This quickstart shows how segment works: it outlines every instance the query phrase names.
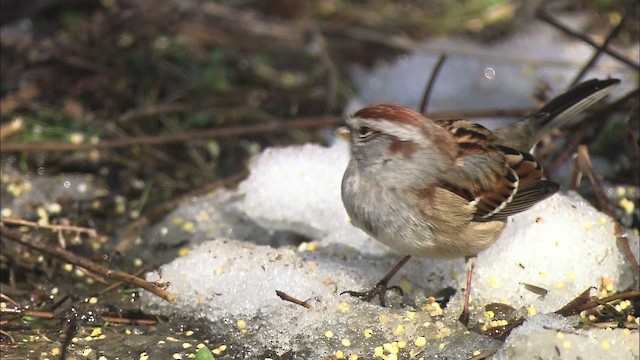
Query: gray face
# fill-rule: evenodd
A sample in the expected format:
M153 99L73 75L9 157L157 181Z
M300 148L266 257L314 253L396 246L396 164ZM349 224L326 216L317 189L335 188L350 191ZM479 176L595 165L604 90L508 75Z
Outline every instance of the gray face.
M450 166L445 164L439 152L424 135L425 130L414 124L399 124L384 120L372 119L351 118L346 121L351 133L351 153L352 171L356 171L367 181L389 188L399 189L408 188L418 188L429 185L437 181L434 175L442 170L443 166Z

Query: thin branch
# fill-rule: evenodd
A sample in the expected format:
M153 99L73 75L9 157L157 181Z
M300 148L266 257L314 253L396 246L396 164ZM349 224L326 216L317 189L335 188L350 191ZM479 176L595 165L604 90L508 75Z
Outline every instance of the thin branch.
M572 30L555 19L541 6L538 11L536 15L538 18L546 22L569 35L574 37L598 49L600 46L585 35L578 33ZM639 64L623 55L620 54L614 50L606 48L604 48L603 51L612 57L618 60L628 66L633 70L636 71L640 70L640 64Z
M433 87L440 71L443 65L447 58L447 56L445 53L441 53L437 62L434 67L430 76L429 81L425 90L419 106L418 111L427 114L427 108L430 98Z
M88 259L55 246L46 245L38 242L27 234L21 234L8 228L4 225L0 225L0 234L8 239L19 243L30 248L55 257L77 266L81 267L106 277L124 281L146 290L166 300L171 303L175 303L176 299L174 295L164 290L141 278L122 272L103 267L95 263Z
M627 14L624 15L618 24L607 36L601 45L596 47L597 49L596 51L586 64L582 67L581 71L575 77L570 86L576 85L596 62L602 54L607 48L609 44L617 35L623 27L626 21Z
M16 225L22 225L37 228L49 229L55 231L68 231L82 233L87 233L91 237L97 237L97 233L95 229L83 227L67 225L55 225L39 224L36 222L28 221L23 219L11 218L0 218L0 223L4 223Z

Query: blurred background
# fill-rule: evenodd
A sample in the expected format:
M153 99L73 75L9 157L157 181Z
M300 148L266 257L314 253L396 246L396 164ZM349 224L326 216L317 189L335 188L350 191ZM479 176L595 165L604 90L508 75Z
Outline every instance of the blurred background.
M234 186L246 175L248 159L266 147L313 142L329 144L334 123L357 106L376 101L393 101L425 109L434 118L453 117L484 118L490 124L524 116L576 81L611 76L624 79L619 91L595 110L597 117L555 135L538 154L551 174L565 166L571 173L571 156L579 144L587 144L621 223L630 228L638 228L638 2L618 0L556 1L492 0L441 0L396 2L373 0L258 1L154 0L3 0L0 4L0 118L2 122L2 217L48 224L72 224L96 229L101 236L69 241L68 248L129 269L111 257L123 239L165 214L187 196L206 193L219 186ZM2 241L2 291L22 300L56 282L37 260L23 258L25 253ZM594 190L586 189L583 194L595 202ZM620 202L618 186L622 186L625 202ZM420 106L429 95L434 102ZM443 66L440 73L434 71L438 62Z

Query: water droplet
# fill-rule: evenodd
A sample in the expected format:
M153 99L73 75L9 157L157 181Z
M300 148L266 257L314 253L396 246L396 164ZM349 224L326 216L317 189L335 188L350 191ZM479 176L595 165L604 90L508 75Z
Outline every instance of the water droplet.
M37 169L38 174L42 176L43 175L45 174L45 168L43 167L38 167L38 171Z
M484 75L487 79L491 80L495 78L496 74L495 70L491 67L486 67L484 71Z
M68 189L70 188L71 184L71 182L69 181L65 181L64 183L64 187Z

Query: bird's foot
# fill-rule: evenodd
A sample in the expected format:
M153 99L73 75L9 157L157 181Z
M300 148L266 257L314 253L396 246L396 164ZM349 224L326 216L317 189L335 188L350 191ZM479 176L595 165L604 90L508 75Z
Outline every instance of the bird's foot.
M388 287L387 282L385 281L381 281L376 284L373 288L367 291L344 291L340 294L347 294L351 296L357 297L364 301L369 302L376 297L378 297L380 302L381 306L386 307L386 302L385 300L387 291L393 291L397 292L400 296L404 296L402 289L398 286L394 286Z

